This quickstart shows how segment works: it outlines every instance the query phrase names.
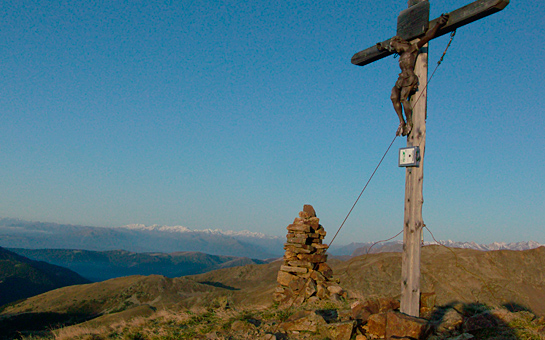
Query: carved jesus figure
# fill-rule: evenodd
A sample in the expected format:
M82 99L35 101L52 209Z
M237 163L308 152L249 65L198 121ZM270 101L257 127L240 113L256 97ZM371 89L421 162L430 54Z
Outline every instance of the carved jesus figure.
M376 43L379 50L388 50L399 54L399 64L401 72L392 90L391 99L395 110L400 120L400 124L396 133L397 136L401 135L406 136L411 132L413 124L412 121L412 108L409 101L411 96L417 89L419 81L417 76L414 71L416 61L420 48L435 37L439 28L445 25L449 18L448 14L442 14L435 26L431 29L427 31L425 35L418 41L414 43L409 42L397 36L390 39L390 46L384 46L380 43ZM403 116L403 110L405 114L406 122Z

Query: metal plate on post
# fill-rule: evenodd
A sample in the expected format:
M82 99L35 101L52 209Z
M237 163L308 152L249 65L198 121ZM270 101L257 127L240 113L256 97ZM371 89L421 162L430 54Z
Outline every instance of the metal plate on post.
M405 40L410 41L426 33L429 22L429 14L430 6L429 1L422 1L402 11L398 17L397 24L397 35Z
M418 167L420 162L420 157L419 148L418 146L415 146L411 147L400 148L399 153L398 166L401 167Z

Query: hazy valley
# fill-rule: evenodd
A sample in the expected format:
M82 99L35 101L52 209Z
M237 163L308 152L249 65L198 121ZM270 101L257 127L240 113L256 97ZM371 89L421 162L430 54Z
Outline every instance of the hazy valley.
M265 261L240 257L231 256L211 255L199 252L151 253L138 253L121 250L99 251L60 249L32 249L10 248L10 251L37 261L43 261L70 269L92 281L102 281L113 278L134 275L162 275L171 278L200 273L223 268L253 264L265 263Z

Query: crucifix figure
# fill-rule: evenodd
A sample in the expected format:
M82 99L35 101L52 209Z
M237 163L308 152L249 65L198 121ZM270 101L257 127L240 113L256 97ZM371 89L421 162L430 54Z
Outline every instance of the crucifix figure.
M449 16L443 13L433 28L428 31L422 38L415 43L411 43L396 35L390 41L389 46L384 46L379 42L376 47L380 51L386 50L396 52L399 56L399 65L401 72L392 90L390 97L396 112L400 120L400 124L396 132L396 136L406 136L411 132L413 124L412 121L412 107L409 101L411 94L412 96L418 87L419 81L417 76L414 71L416 61L420 48L424 46L427 42L434 38L439 28L443 27L447 23ZM406 122L403 116L403 110L405 114Z
M425 0L408 0L408 8L402 11L398 17L398 21L396 37L387 40L354 54L351 61L354 65L363 66L388 56L396 52L400 55L401 75L392 91L392 101L400 120L400 126L396 134L407 135L407 147L420 147L420 166L406 168L406 175L403 232L403 246L401 284L401 312L414 316L419 316L420 298L420 266L422 231L424 224L422 215L423 197L423 171L426 135L427 98L425 90L427 83L427 41L453 31L460 27L502 10L509 4L509 0L477 0L444 16L429 21L429 2ZM405 112L407 123L403 118L402 108Z

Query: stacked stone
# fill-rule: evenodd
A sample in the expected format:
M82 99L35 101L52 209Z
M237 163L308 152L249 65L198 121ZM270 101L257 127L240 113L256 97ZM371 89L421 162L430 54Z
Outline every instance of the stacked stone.
M305 301L346 298L346 294L340 286L333 279L333 272L326 262L328 245L322 243L326 235L324 228L320 224L312 205L305 205L299 216L288 227L287 241L284 247L285 251L284 260L277 277L278 285L274 294L275 301L281 303L292 303L301 304Z

